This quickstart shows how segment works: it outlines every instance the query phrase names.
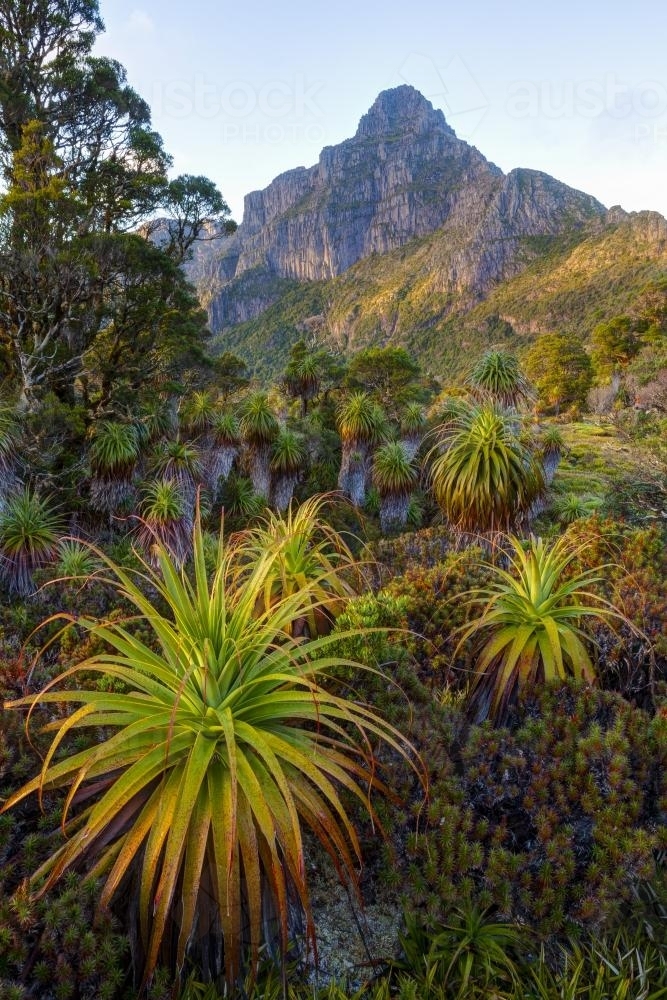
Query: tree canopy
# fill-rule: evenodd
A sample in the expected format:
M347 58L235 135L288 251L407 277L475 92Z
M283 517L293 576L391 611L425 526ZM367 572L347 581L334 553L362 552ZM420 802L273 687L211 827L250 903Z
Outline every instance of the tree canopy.
M122 404L128 393L150 388L202 354L205 317L179 266L187 258L195 241L230 229L229 209L214 184L203 176L168 177L171 160L151 124L149 106L128 84L124 68L114 60L93 56L93 43L103 27L96 0L0 0L0 166L5 190L0 202L0 354L7 378L24 410L37 413L50 393L68 405L83 404L89 413L107 412ZM153 236L157 215L168 216L161 236Z
M540 402L546 406L558 409L563 406L583 403L592 381L592 367L590 358L577 338L571 335L550 333L540 337L528 351L523 360L523 366L526 374L536 388Z

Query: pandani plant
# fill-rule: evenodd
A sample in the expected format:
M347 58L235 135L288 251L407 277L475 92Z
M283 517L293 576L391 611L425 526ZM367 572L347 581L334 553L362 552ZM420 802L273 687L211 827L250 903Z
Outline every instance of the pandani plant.
M179 483L170 479L159 479L147 484L144 489L139 511L137 534L137 542L145 554L145 558L154 565L158 565L160 545L165 548L176 565L181 568L189 552L192 529L191 509Z
M44 726L53 739L39 772L2 805L6 813L27 798L65 790L62 825L67 838L34 872L29 885L33 895L42 896L71 869L101 881L100 907L107 908L120 893L135 893L142 953L143 983L148 984L159 961L182 971L188 954L200 962L204 976L217 977L216 956L223 952L224 974L230 991L248 967L256 971L260 959L267 900L274 907L283 956L288 950L290 908L297 902L305 915L306 938L316 950L303 829L310 829L348 882L357 887L360 844L347 803L355 799L374 816L371 792L386 792L372 748L381 742L413 763L412 750L402 735L368 706L341 696L327 681L328 672L340 665L355 666L329 652L330 637L291 638L289 624L308 614L319 599L308 582L267 605L263 599L284 553L280 546L260 553L252 568L238 577L235 548L220 544L213 576L207 574L202 530L198 521L193 528L191 575L179 570L165 545L157 544L157 569L144 562L137 576L97 552L120 596L135 608L132 623L76 618L99 651L64 672L40 691L7 704L5 709L25 711L27 727L37 706L73 706L67 718L58 713ZM123 686L111 692L89 681L95 675ZM95 736L86 747L68 738L85 732Z
M192 522L194 512L197 489L201 485L204 474L201 451L196 445L176 439L161 441L154 452L151 470L155 476L163 480L170 480L179 487Z
M215 414L210 429L204 455L204 476L207 486L211 493L215 497L221 480L226 481L230 474L235 460L239 453L241 439L238 421L234 415L226 410Z
M400 419L400 441L409 459L414 460L421 443L426 422L426 417L423 409L419 403L410 403L405 407Z
M217 405L215 398L210 391L195 391L185 402L181 410L181 423L186 433L193 436L203 435L210 430L216 415Z
M341 464L338 481L339 489L349 497L355 506L363 506L371 468L371 461L373 449L387 438L387 424L384 411L368 392L360 391L351 394L340 402L337 413L337 426L341 437L342 447Z
M133 476L140 456L141 446L141 436L136 424L107 420L94 426L89 451L89 456L92 475L90 485L90 498L93 509L112 515L125 510L134 500Z
M231 542L237 554L235 561L239 575L237 582L239 586L263 553L273 553L272 569L267 574L260 607L266 612L275 603L283 600L301 590L309 591L310 595L308 613L289 623L290 633L296 635L306 632L312 636L329 632L334 619L343 609L347 601L356 594L363 580L363 571L341 534L331 527L325 516L326 507L333 502L333 496L316 495L297 506L293 501L285 514L279 514L269 511L258 523L234 536Z
M240 428L242 436L247 448L250 479L253 485L254 492L268 502L270 494L270 474L271 446L279 432L279 424L266 392L254 392L244 402L241 409Z
M427 456L434 495L451 526L465 532L496 532L508 529L530 510L531 506L545 488L541 466L533 451L517 434L516 422L512 415L496 407L486 405L464 409L457 417L436 429L437 442Z
M43 496L27 485L9 496L0 511L0 574L10 593L24 598L35 592L33 573L56 559L60 538L64 531L63 521L49 496Z
M20 444L20 426L14 409L0 400L0 507L4 504L6 497L16 484L16 475L19 458Z
M584 683L595 684L596 671L588 650L593 638L580 627L584 618L596 618L606 623L615 618L625 621L624 616L591 589L603 579L604 567L574 573L567 570L582 550L564 536L551 544L533 536L525 543L511 535L508 539L509 568L492 565L493 581L473 596L471 603L482 612L462 630L459 646L471 639L477 643L477 655L468 693L469 712L476 723L488 718L500 724L506 719L511 706L521 692L528 688L571 677Z
M300 475L304 469L306 461L306 452L302 436L287 428L282 428L272 446L270 466L273 480L272 487L272 496L273 504L279 512L283 512L288 508Z
M533 398L533 391L529 381L523 372L516 357L512 354L501 350L495 349L486 352L468 372L465 381L472 395L481 402L490 402L505 407L517 407Z
M406 525L411 495L417 484L418 476L417 470L401 442L390 442L377 450L373 466L373 480L380 497L380 521L382 530L386 531L392 528L402 528Z

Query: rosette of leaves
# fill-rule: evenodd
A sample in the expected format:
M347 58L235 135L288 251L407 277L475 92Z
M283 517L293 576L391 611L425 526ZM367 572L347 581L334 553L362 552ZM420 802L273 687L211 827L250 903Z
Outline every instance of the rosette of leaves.
M488 405L465 409L459 416L436 430L439 441L429 452L431 482L436 500L452 526L466 532L484 532L505 530L524 515L544 489L542 469L531 448L521 440L516 431L516 420L504 411Z
M438 432L458 420L472 409L472 404L465 398L461 396L451 395L446 395L438 401L437 401L433 408L433 415L438 423Z
M232 473L225 482L221 492L222 505L224 513L235 521L243 524L257 517L266 510L266 502L264 498L255 493L251 479Z
M355 506L363 506L371 468L372 450L387 437L387 421L383 410L368 392L359 391L351 394L340 403L337 413L337 426L341 437L342 447L341 464L338 481L339 489L349 496Z
M71 580L85 580L91 577L98 565L98 561L88 545L76 538L67 538L61 540L58 545L56 571L59 577Z
M152 465L152 471L160 478L164 480L170 480L178 486L192 519L197 488L202 483L203 475L203 466L200 450L193 444L176 440L171 440L160 443L154 454Z
M334 693L321 683L331 668L353 666L328 654L329 638L290 639L289 624L310 612L317 599L309 582L257 613L284 549L265 550L247 573L238 576L235 550L220 544L215 572L208 578L201 527L196 523L193 536L193 577L180 573L166 547L157 544L158 570L144 563L141 583L100 553L123 599L131 604L149 637L146 641L121 621L77 621L103 649L66 671L35 696L23 697L7 707L32 710L38 705L75 705L67 719L60 715L46 726L53 738L39 773L3 804L4 812L28 797L59 788L69 789L62 820L67 839L33 874L31 889L42 896L70 869L103 878L100 906L106 908L120 891L135 893L144 959L144 985L174 943L173 964L178 972L202 935L198 956L204 975L217 976L216 959L223 953L226 979L230 990L243 973L245 942L252 971L259 963L267 899L275 910L282 953L287 953L290 909L296 900L305 915L307 939L315 946L303 832L308 827L335 862L340 874L356 887L360 845L343 793L373 811L369 792L382 787L371 747L381 741L407 758L412 750L400 734L367 706ZM90 729L96 737L88 747L63 751L68 736ZM123 692L85 685L91 673L120 682Z
M211 424L204 460L205 479L211 492L215 497L220 480L226 480L231 472L235 458L239 453L241 439L238 421L232 413L227 411L216 413Z
M265 552L273 553L272 568L267 574L261 608L267 613L273 604L293 595L302 587L310 591L310 609L298 621L290 624L290 633L301 634L306 627L311 636L330 630L332 620L341 612L347 600L356 594L355 584L360 582L360 569L351 550L339 533L329 525L324 515L324 509L330 499L325 496L313 496L297 507L292 503L285 514L267 513L260 523L235 537L234 544L238 557L236 561L242 575L248 573Z
M14 410L6 405L0 403L0 506L4 503L5 498L16 483L16 471L19 457L20 437L20 428Z
M373 481L380 496L380 522L383 532L394 528L402 528L406 526L411 494L417 485L418 475L417 470L401 442L390 442L379 448L375 455L373 467Z
M286 389L290 396L301 400L303 417L307 414L308 405L319 393L322 381L324 352L310 352L306 351L291 360L286 369L283 381Z
M273 504L279 512L286 511L292 499L295 487L304 470L306 459L306 453L302 436L289 429L281 429L272 446L270 466L273 478L272 496Z
M96 510L111 514L126 511L133 503L135 495L133 477L140 454L140 435L136 424L113 421L104 421L94 427L89 452L92 475L90 487L91 506Z
M217 405L212 393L208 391L195 391L186 401L181 410L181 423L185 432L190 435L197 436L206 434L210 429L215 418Z
M0 513L0 573L10 593L24 598L35 591L33 572L54 560L57 556L59 540L63 530L62 519L53 506L50 497L40 495L29 487L25 487L20 492L10 495Z
M564 449L564 443L563 436L557 427L549 427L540 436L538 443L539 453L541 457L544 474L545 483L548 487L552 483Z
M508 352L500 350L490 350L483 355L467 374L465 381L472 395L482 402L486 401L505 407L516 407L532 398L533 392L529 381L523 372L516 357Z
M420 446L426 421L426 417L423 409L419 403L410 403L405 407L400 420L400 441L409 459L414 459Z
M157 565L160 547L169 552L171 558L178 567L182 566L188 554L192 530L191 506L184 497L179 483L171 479L161 479L148 484L144 490L140 508L140 521L137 533L137 539L147 558L152 564Z
M143 405L138 423L140 436L143 444L154 445L160 440L170 438L177 432L178 422L176 414L169 400L157 398Z
M526 689L571 677L578 681L594 684L596 672L587 647L591 645L591 638L581 627L581 619L594 617L606 621L611 617L622 617L609 603L603 602L590 588L602 580L601 567L568 574L568 567L580 554L567 538L561 538L551 545L539 538L532 537L525 545L517 538L509 537L509 570L494 566L492 582L474 598L474 603L483 605L481 613L462 633L461 643L471 639L479 644L469 693L469 711L476 722L489 718L500 724L504 721L513 702Z
M566 526L571 524L578 520L592 516L603 501L599 498L593 497L582 497L573 493L567 493L556 498L553 503L553 509L560 524Z
M262 392L254 392L244 402L241 409L240 430L247 447L250 478L255 492L267 502L270 495L270 473L271 447L280 430L277 418L270 404L267 394Z

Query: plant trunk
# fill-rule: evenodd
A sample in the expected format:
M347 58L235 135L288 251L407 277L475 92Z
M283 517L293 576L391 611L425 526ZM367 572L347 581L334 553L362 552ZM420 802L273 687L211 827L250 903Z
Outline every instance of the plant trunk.
M550 486L553 481L555 474L561 459L561 453L558 451L553 451L544 456L542 461L545 485Z
M216 496L220 478L225 482L231 471L235 459L239 451L238 447L231 445L212 446L206 458L205 469L205 478L206 486L214 496Z
M380 515L380 524L383 532L393 529L404 528L407 522L410 499L408 494L395 495L389 494L381 498Z
M270 445L266 445L256 446L253 450L250 471L250 476L252 483L254 492L268 502L270 494Z
M354 447L344 444L341 459L341 467L338 479L338 486L341 491L348 496L356 507L361 507L365 503L367 486L371 472L369 458L365 447L358 445Z
M273 487L273 505L280 514L286 511L293 497L294 489L298 481L298 475L281 475L276 481Z
M409 461L412 461L415 457L419 449L421 442L420 436L408 436L400 439L400 443L404 450Z

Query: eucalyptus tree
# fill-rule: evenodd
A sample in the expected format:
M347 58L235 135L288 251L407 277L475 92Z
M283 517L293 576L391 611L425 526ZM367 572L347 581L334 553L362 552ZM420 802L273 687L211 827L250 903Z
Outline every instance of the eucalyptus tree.
M292 345L287 365L282 377L282 384L287 394L301 403L302 417L307 415L311 403L334 386L339 384L345 372L345 366L337 357L325 349L310 347L303 339Z
M179 266L213 219L225 220L230 212L216 188L207 179L189 176L168 180L170 159L151 124L149 107L128 84L124 68L115 60L93 55L96 36L103 30L97 0L0 0L0 166L4 192L0 200L0 340L10 377L26 411L37 412L50 392L66 403L81 399L90 409L106 413L119 392L126 398L143 389L157 372L178 371L178 360L201 351L206 320ZM162 211L172 216L169 240L149 242L140 226Z
M375 401L379 403L386 414L393 420L399 420L401 409L406 405L419 399L424 393L423 381L420 366L405 348L392 346L366 348L354 354L349 363L344 382L345 386L353 391L363 391L369 393Z
M580 341L575 335L565 334L543 334L526 353L523 359L523 366L535 387L539 402L546 407L553 407L558 413L561 407L571 405L583 405L592 383L593 372L591 359Z

